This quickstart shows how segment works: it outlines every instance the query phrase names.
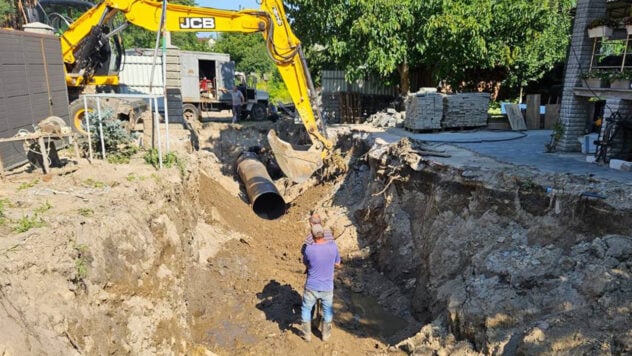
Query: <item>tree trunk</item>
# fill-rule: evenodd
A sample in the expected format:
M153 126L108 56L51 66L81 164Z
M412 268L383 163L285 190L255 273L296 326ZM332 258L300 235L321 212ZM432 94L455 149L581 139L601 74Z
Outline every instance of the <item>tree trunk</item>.
M398 72L400 76L400 94L405 97L408 93L410 89L410 85L409 66L406 60L404 60L404 62L398 65Z

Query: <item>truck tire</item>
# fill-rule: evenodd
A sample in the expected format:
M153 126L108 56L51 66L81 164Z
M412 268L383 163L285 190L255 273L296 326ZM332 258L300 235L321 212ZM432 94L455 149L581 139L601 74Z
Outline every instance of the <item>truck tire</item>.
M189 120L193 119L196 120L200 120L200 112L198 108L195 105L186 103L188 104L183 104L182 109L183 116L185 120Z
M267 117L267 112L266 108L267 107L262 104L258 103L253 105L251 109L250 116L251 120L258 121L262 121L266 119Z
M73 131L83 136L87 135L86 125L85 118L85 110L84 101L81 97L71 102L69 106L69 111L71 124ZM92 99L87 99L88 112L92 112L96 111L96 102Z

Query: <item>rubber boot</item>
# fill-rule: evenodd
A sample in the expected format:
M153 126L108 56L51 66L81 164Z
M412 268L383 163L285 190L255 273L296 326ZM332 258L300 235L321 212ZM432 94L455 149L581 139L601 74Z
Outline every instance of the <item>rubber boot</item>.
M323 321L321 331L322 329L322 339L323 341L327 341L330 338L331 334L332 326L332 322L324 322Z
M303 322L302 325L303 339L307 342L311 341L312 334L311 329L311 321L309 322Z

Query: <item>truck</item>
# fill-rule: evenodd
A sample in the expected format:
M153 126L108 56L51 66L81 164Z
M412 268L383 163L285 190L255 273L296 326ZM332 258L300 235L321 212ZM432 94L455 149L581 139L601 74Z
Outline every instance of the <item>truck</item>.
M267 110L269 102L269 93L256 88L256 82L249 78L244 72L234 72L235 65L227 54L187 51L180 51L181 90L183 106L182 110L185 117L195 119L200 119L203 113L213 111L229 110L233 107L230 92L236 85L246 100L242 111L243 119L247 118L258 121L265 120L267 116Z
M265 91L256 88L257 78L253 75L247 75L242 72L234 72L235 64L230 58L230 54L195 51L175 50L177 60L172 60L173 56L167 56L167 68L180 68L175 70L179 78L176 82L178 87L168 87L168 89L175 89L182 102L182 114L187 119L201 119L206 113L232 109L232 105L230 92L235 85L241 90L246 100L242 110L242 120L250 119L258 121L265 120L268 116L269 94ZM144 68L152 64L153 49L137 49L126 51L125 59L126 63L120 74L120 86L132 86L131 92L142 92L149 93L147 85L149 71ZM160 60L154 73L162 73L162 65Z

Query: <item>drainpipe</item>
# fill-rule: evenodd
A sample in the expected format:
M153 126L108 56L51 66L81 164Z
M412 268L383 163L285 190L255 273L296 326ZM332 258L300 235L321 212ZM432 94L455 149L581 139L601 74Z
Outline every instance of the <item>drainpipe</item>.
M254 213L262 218L272 220L280 217L285 214L285 201L279 193L268 173L264 164L260 161L255 153L249 152L244 152L239 157L236 163L238 175L245 186L247 195Z

